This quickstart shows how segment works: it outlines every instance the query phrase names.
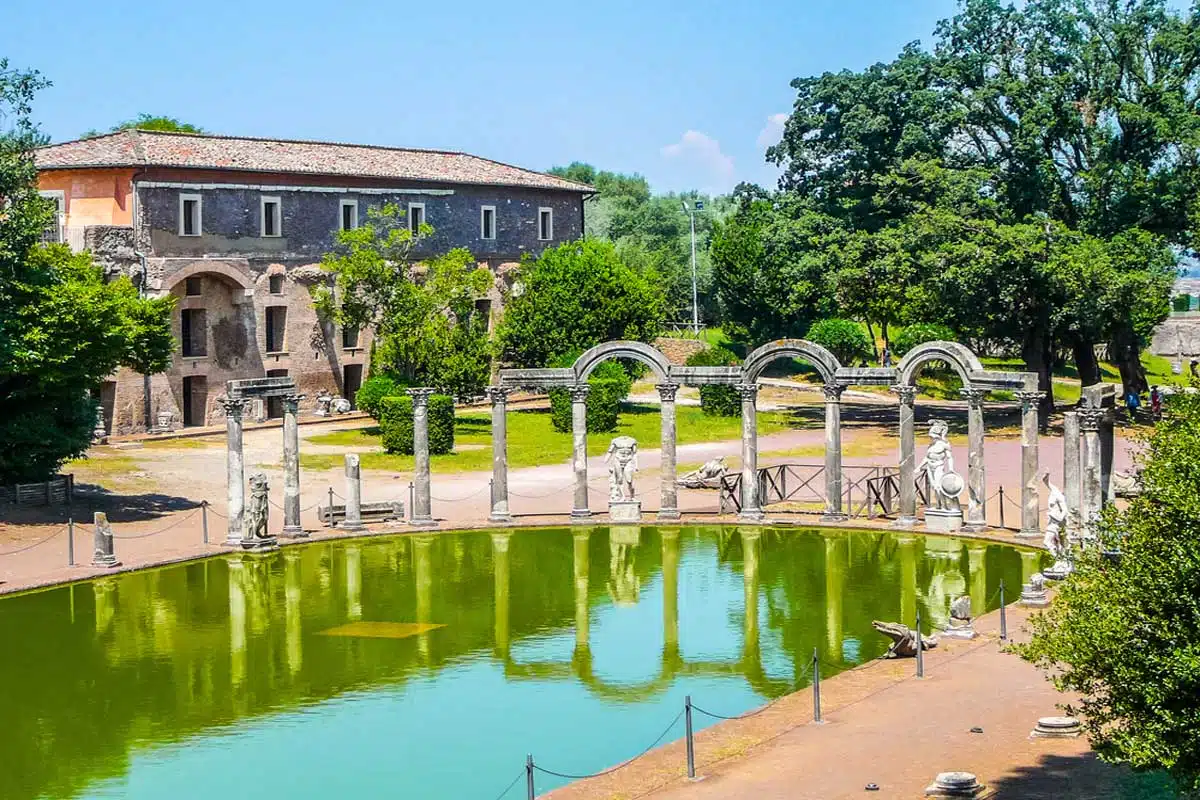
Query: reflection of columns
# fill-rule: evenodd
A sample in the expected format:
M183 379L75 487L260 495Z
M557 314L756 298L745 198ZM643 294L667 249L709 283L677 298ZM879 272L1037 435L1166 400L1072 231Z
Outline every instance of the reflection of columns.
M431 548L433 544L433 537L429 535L418 535L412 537L413 556L416 597L416 621L421 625L429 624L431 620L432 570L431 565ZM418 633L418 651L424 663L429 664L429 632Z
M1082 521L1085 533L1090 536L1095 535L1095 528L1102 505L1101 450L1100 429L1104 412L1101 408L1089 408L1080 409L1080 428L1082 435Z
M344 547L347 614L348 621L357 621L362 618L361 583L362 574L361 565L361 551L359 546L354 544L348 544Z
M756 399L758 388L755 383L743 383L736 386L741 399L742 423L741 509L738 518L753 521L761 520L764 516L760 504L757 473L757 436Z
M1023 549L1019 551L1021 560L1021 575L1022 583L1028 583L1033 574L1040 571L1040 564L1042 551L1038 550L1027 550Z
M743 656L749 663L758 662L759 643L758 598L759 592L759 563L761 532L758 528L740 528L739 532L741 536L743 553L744 601L744 629Z
M301 572L300 568L301 554L294 548L285 548L283 552L284 564L286 660L290 674L296 675L302 667L302 612L300 604L301 594Z
M1063 470L1063 487L1068 511L1067 528L1068 535L1073 538L1078 536L1081 518L1082 486L1080 427L1080 417L1077 411L1064 412L1063 424L1064 459Z
M433 527L437 524L432 517L431 512L429 431L428 426L428 401L434 390L430 388L417 388L406 390L413 403L414 488L413 508L410 517L410 525L422 527Z
M1022 507L1021 528L1017 536L1030 537L1040 536L1038 477L1038 405L1043 393L1036 391L1022 391L1015 394L1021 403L1022 419L1021 451Z
M826 502L823 521L840 521L846 518L842 503L842 456L840 398L846 387L835 383L824 384L823 390L825 399L825 448L824 452Z
M509 589L510 575L509 551L511 532L493 532L491 536L494 584L494 651L499 658L507 659L509 653L510 633L509 627L510 597Z
M900 623L907 625L911 621L915 620L917 605L917 575L916 538L910 535L897 535L896 540L899 552L899 563L901 584L900 589Z
M663 589L663 650L664 660L677 658L679 650L678 611L678 583L680 560L680 532L678 528L661 528L660 532L661 538Z
M487 387L487 395L491 403L493 459L493 473L491 489L491 510L489 518L494 522L508 522L512 519L509 510L507 475L507 436L506 429L507 397L510 390L504 387Z
M94 598L95 616L95 629L98 634L107 630L111 625L115 612L114 594L116 590L116 585L111 579L101 578L92 581L92 589Z
M981 615L987 611L986 605L988 601L985 562L986 546L979 544L968 544L968 585L972 603L973 615Z
M899 396L899 432L900 438L899 451L899 515L895 523L899 527L910 527L916 523L915 447L914 410L916 390L914 386L897 385L890 389Z
M246 636L247 614L245 588L246 577L244 564L240 557L233 557L228 562L229 596L228 594L230 634L231 682L234 687L240 686L245 681L246 667Z
M350 453L344 455L344 469L346 482L345 511L344 519L339 526L340 530L355 532L364 530L365 526L361 519L361 481L360 458L358 454Z
M976 388L964 388L959 391L968 404L968 506L964 529L971 531L979 531L987 528L986 507L985 432L983 409L985 390Z
M283 416L283 456L284 478L283 507L284 515L282 537L301 537L305 535L300 522L299 453L298 420L298 405L303 395L289 395L282 398Z
M832 534L823 538L825 553L824 575L825 579L826 645L826 651L829 656L841 660L843 652L843 603L844 581L847 563L848 535Z
M573 566L576 651L581 653L589 649L590 625L588 598L589 584L589 542L590 532L586 530L578 530L573 533Z
M661 403L661 445L660 449L661 497L660 509L657 516L661 520L670 520L679 519L680 515L678 510L676 478L676 407L675 402L678 384L660 384L656 386L659 394Z
M228 499L227 518L228 523L226 545L241 547L245 498L243 448L242 440L243 414L248 401L243 398L227 398L221 401L226 414L227 424L227 495Z
M590 518L587 475L587 410L586 401L591 387L585 383L571 386L569 390L572 404L573 466L575 483L574 488L574 501L571 517L579 519Z

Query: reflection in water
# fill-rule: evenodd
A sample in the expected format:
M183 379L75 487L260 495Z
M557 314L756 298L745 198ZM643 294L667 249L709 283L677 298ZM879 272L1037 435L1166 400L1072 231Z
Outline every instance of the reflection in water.
M624 526L618 527L417 535L290 547L267 556L234 555L0 600L0 640L8 645L0 666L1 749L0 798L52 797L373 796L494 796L533 751L540 762L578 772L601 768L630 756L679 711L685 693L717 711L737 713L795 688L815 647L827 661L852 665L882 654L888 641L870 630L870 620L937 619L958 591L969 591L978 614L1003 578L1012 586L1041 566L1041 554L981 543L878 532ZM246 754L305 753L276 771Z

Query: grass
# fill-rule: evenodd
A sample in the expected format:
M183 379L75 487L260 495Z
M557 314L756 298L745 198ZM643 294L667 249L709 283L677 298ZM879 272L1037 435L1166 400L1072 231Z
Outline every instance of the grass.
M65 473L73 473L77 483L90 483L121 490L132 488L141 480L131 476L140 470L139 464L133 457L120 453L112 453L94 449L85 457L66 462L59 471Z
M508 415L508 461L510 468L566 463L571 458L572 434L554 431L548 409L512 410ZM456 453L431 456L431 468L443 472L487 471L492 467L490 414L469 412L456 415ZM338 446L360 454L363 469L412 471L413 456L387 454L382 451L378 427L371 426L359 429L342 430L311 437L308 441L314 444ZM657 406L633 404L623 407L617 431L588 436L588 455L603 455L614 436L632 435L644 449L656 449L660 442L660 416ZM704 415L699 407L681 406L677 408L677 444L684 444L739 439L741 431L741 417L713 417ZM758 415L759 434L769 434L798 427L797 419L784 412L763 412ZM335 469L344 463L342 454L301 453L301 467L314 470ZM463 445L476 445L464 450Z
M221 434L216 436L168 438L152 440L143 440L141 449L158 450L201 449L217 447L223 447L226 439Z

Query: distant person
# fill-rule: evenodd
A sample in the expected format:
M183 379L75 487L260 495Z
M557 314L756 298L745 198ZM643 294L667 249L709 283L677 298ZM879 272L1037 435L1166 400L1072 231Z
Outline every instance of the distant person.
M1151 410L1153 419L1156 422L1160 421L1162 414L1162 393L1159 386L1153 386L1150 397Z
M1191 373L1192 377L1200 377L1197 372L1198 364L1200 364L1196 359L1191 359L1189 368Z
M892 359L890 349L886 346L882 349L881 364L883 368L890 368L892 364Z
M1137 392L1130 390L1126 396L1126 405L1130 421L1134 421L1137 410L1140 406L1140 398Z

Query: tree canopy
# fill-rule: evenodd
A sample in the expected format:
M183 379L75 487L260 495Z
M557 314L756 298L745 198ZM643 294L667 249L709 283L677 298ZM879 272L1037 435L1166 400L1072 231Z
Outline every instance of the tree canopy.
M124 130L131 129L192 134L202 134L207 132L202 128L169 116L141 113L134 119L121 122L109 129L107 133L114 133ZM102 135L100 131L92 129L83 134L80 138L89 138Z

